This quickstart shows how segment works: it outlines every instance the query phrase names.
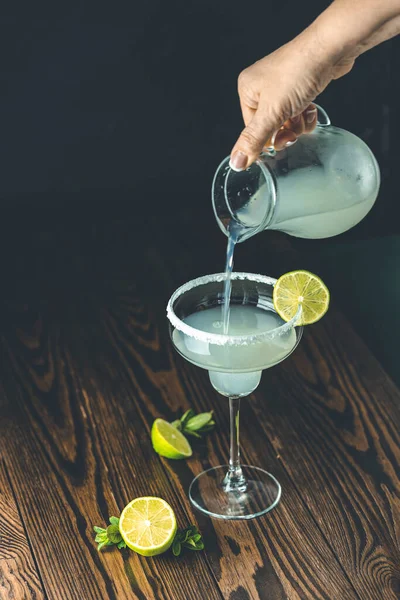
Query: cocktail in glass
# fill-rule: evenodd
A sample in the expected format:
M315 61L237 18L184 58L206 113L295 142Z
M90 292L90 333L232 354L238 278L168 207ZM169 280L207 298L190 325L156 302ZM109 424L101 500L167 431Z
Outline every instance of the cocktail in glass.
M229 398L230 410L230 456L229 465L221 465L202 472L192 482L189 491L190 500L196 508L214 518L229 519L250 519L268 512L280 501L281 486L274 476L259 467L240 464L239 419L240 399L252 393L258 386L263 370L279 363L291 354L301 340L302 328L296 326L301 313L301 307L291 321L285 322L277 315L272 302L273 288L276 280L267 276L234 272L232 276L229 329L227 334L223 334L222 309L224 302L225 273L200 277L185 284L176 290L168 303L167 312L170 323L170 335L175 348L186 360L208 371L212 385L221 394Z

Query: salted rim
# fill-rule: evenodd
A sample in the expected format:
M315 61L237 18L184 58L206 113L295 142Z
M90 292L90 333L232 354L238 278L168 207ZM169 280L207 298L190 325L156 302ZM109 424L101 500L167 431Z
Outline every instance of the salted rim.
M294 317L289 321L274 329L251 335L232 336L223 334L208 333L188 325L181 320L175 313L173 309L174 303L181 295L198 286L213 282L221 282L225 281L225 273L217 273L196 278L180 286L172 295L167 305L167 316L171 324L177 329L186 335L202 341L219 345L246 345L251 343L274 338L285 333L296 326L296 324L301 314L301 305L298 310ZM233 272L231 277L234 279L254 281L269 284L274 286L277 280L271 277L258 274L239 272Z

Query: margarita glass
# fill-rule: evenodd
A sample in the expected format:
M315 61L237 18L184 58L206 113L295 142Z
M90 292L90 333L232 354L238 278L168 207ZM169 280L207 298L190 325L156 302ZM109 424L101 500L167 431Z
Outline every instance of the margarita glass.
M234 272L232 276L229 329L227 334L223 334L222 310L224 302L225 273L209 275L192 280L176 290L169 301L167 308L171 338L176 350L188 361L208 371L212 385L221 394L229 398L230 410L230 454L229 465L221 465L202 472L192 482L189 491L190 500L195 507L211 517L225 519L250 519L268 512L280 501L281 487L275 477L260 467L245 465L240 463L239 422L240 399L252 393L258 386L263 370L277 364L289 356L299 343L303 328L296 326L301 313L301 307L291 321L285 323L275 312L272 298L275 279L262 275Z

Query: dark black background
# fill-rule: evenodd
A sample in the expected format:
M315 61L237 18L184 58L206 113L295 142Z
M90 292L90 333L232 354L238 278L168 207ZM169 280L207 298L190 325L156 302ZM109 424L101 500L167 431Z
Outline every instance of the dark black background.
M72 219L129 218L145 228L147 215L183 213L189 221L200 213L211 222L210 191L212 176L219 161L228 154L242 126L236 87L237 76L243 68L288 41L304 28L329 3L255 0L249 3L208 0L179 2L151 1L72 6L54 4L39 12L35 2L18 9L2 10L0 37L1 74L0 89L0 194L4 225L11 226L17 214L19 220L43 214ZM397 208L399 167L398 132L400 90L398 80L400 63L398 41L393 39L361 57L350 75L332 84L319 99L334 123L361 136L371 147L380 163L383 179L380 199L366 220L351 233L360 237L398 232Z

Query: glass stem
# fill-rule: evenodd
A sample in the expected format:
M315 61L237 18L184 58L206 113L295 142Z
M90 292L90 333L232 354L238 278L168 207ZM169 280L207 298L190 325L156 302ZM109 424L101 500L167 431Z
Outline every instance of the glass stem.
M246 489L246 480L243 474L240 462L239 422L240 408L240 397L229 397L230 419L230 450L229 469L224 481L223 485L226 492L231 491L235 491L244 492Z

